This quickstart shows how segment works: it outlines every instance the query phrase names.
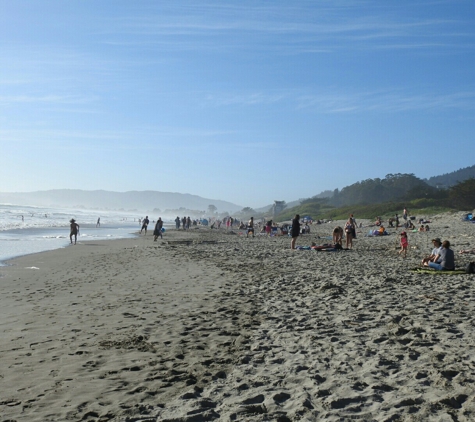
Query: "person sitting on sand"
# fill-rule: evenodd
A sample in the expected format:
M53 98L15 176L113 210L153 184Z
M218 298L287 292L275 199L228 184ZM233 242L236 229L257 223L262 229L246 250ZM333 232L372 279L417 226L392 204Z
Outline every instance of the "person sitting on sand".
M424 225L421 225L418 230L420 232L424 232L425 230L425 229Z
M339 226L338 226L334 228L333 233L333 239L332 239L334 244L338 244L342 245L343 233L343 228Z
M443 271L451 271L455 270L454 252L450 247L450 242L446 240L442 242L442 247L439 252L434 261L436 262L429 262L428 266L434 270Z
M302 230L302 234L310 234L310 227L307 222Z
M72 239L73 235L75 239L74 242L75 245L77 241L77 237L79 234L79 230L80 226L75 222L75 219L71 219L70 222L70 240L71 244L73 243Z
M461 250L458 252L461 254L475 254L475 248L471 249Z
M429 225L427 225L426 224L425 229L426 232L430 231L430 229Z
M381 236L385 235L386 231L384 226L382 225L381 225L377 232L379 236Z
M424 258L423 259L421 263L424 266L428 266L430 261L431 262L435 262L434 261L439 254L441 247L442 244L440 238L434 238L432 240L434 247L430 255Z

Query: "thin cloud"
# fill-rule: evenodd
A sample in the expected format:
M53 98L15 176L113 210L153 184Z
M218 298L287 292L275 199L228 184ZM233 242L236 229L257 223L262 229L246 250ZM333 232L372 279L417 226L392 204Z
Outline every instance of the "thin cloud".
M269 93L261 92L233 94L229 93L208 94L204 96L203 106L212 107L256 107L264 105L280 104L298 110L306 110L316 113L326 114L333 113L363 113L368 111L391 112L402 112L412 110L424 111L450 109L471 110L475 109L475 91L469 91L440 94L427 93L411 94L405 94L402 90L392 91L352 92L342 92L336 88L327 92L309 93L303 93L299 90L287 90Z
M279 102L286 98L286 94L282 93L272 94L268 94L261 92L256 93L240 94L231 95L221 94L209 94L205 97L204 104L219 107L219 106L242 105L254 105L271 104Z
M288 54L316 52L325 53L337 49L355 47L362 49L382 48L380 43L385 42L400 48L448 47L463 48L467 46L471 49L473 34L467 30L465 35L460 29L465 23L452 20L434 19L420 19L416 17L406 16L403 9L384 7L378 7L365 14L364 3L357 6L351 2L327 2L322 6L312 2L306 7L295 7L284 5L256 6L252 3L245 3L241 6L217 4L193 5L186 8L170 7L154 11L147 16L138 16L122 17L113 21L115 30L102 33L104 43L122 42L114 39L121 34L127 34L136 45L153 45L157 48L200 51L248 49L251 44L253 50L269 48L269 41L281 36L277 47L273 44L270 51ZM455 28L458 34L454 35Z
M126 131L95 130L91 131L40 129L42 128L0 130L0 139L5 142L19 144L33 148L39 148L43 150L57 150L106 151L149 150L158 151L169 146L170 151L180 147L190 148L196 145L196 141L200 141L199 148L203 148L203 142L207 139L215 139L234 135L236 131L220 130L207 130L191 128L140 128L136 130L130 129ZM209 146L216 145L210 141Z
M423 111L450 109L471 110L475 109L475 91L471 91L446 94L429 94L425 93L416 95L410 95L398 92L383 92L379 91L370 93L357 93L334 95L336 94L318 95L308 95L302 96L297 99L299 109L308 109L323 113L363 113L369 111L377 111L385 113L390 112Z
M14 95L10 96L0 96L0 105L11 105L17 103L37 103L60 104L81 104L90 102L94 99L85 97L75 96L46 95L40 95L36 96L32 95Z

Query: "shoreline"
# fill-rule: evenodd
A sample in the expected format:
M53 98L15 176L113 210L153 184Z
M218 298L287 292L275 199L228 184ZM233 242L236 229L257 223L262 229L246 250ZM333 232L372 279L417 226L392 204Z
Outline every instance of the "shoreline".
M163 421L212 420L338 420L349 418L363 420L438 419L454 417L469 421L475 416L474 377L475 360L470 352L475 345L475 296L473 275L437 276L410 272L427 250L433 236L449 238L457 250L468 244L475 245L475 226L458 221L454 214L435 217L430 233L415 233L409 237L410 250L406 259L397 255L395 231L381 238L365 238L366 227L358 234L354 250L340 252L290 251L290 238L257 236L253 239L224 230L192 229L186 232L167 229L164 239L153 243L153 236L89 242L69 248L29 255L9 261L13 265L0 268L2 293L0 297L1 326L0 355L4 364L0 372L4 387L0 395L0 411L5 418L20 421L66 420L104 421L151 420ZM312 234L298 238L297 244L308 245L313 241L324 243L337 223L312 226ZM456 253L458 267L471 259Z
M43 252L52 251L70 246L69 237L69 227L44 227L42 228L28 228L7 230L0 232L0 267L9 266L8 261L24 256ZM101 240L116 240L124 238L132 238L138 235L139 230L135 227L105 226L101 228L97 228L92 225L82 225L80 228L86 230L78 236L78 243L83 243Z

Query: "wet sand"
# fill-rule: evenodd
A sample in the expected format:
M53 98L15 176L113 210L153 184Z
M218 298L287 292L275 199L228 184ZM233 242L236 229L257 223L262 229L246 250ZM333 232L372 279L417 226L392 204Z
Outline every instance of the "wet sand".
M451 240L455 251L475 246L475 224L461 222L461 213L433 216L430 233L410 233L408 258L399 257L395 229L386 237L364 237L369 228L360 229L352 251L333 252L291 251L289 237L244 237L237 228L230 232L198 228L186 232L169 230L155 243L151 234L135 239L79 243L65 249L27 256L11 261L12 266L0 269L0 358L0 421L226 421L363 420L368 421L475 420L475 314L474 289L475 275L446 275L418 274L410 271L431 248L432 237ZM336 223L311 226L312 234L299 237L297 244L326 243ZM461 268L475 256L456 254L457 264Z

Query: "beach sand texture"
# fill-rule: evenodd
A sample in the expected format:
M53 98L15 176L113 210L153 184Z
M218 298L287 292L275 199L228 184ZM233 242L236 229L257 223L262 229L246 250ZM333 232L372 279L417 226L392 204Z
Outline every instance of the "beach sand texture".
M410 271L432 247L430 240L435 236L450 240L455 251L475 245L475 224L461 222L461 213L433 216L430 233L410 233L408 258L399 257L395 229L388 237L363 237L368 228L360 229L352 251L335 252L291 251L289 237L244 237L235 228L232 233L204 228L181 232L169 230L155 243L151 234L134 239L82 243L60 250L17 258L10 267L0 268L0 358L0 421L280 421L353 420L376 421L475 421L475 275L445 275L417 274ZM297 244L327 243L335 223L312 226L312 234L298 238ZM474 256L456 254L457 267L464 267Z

